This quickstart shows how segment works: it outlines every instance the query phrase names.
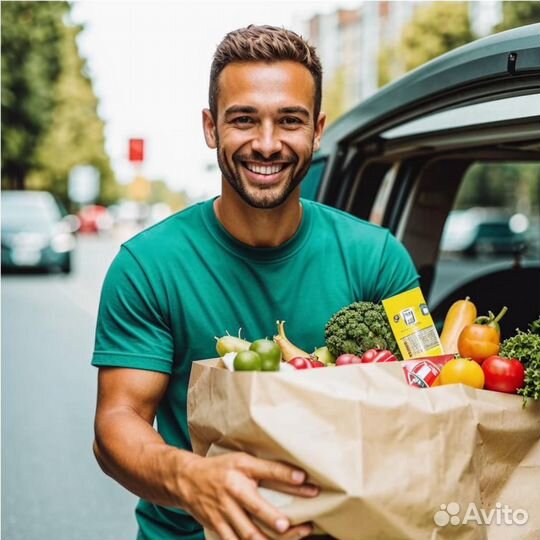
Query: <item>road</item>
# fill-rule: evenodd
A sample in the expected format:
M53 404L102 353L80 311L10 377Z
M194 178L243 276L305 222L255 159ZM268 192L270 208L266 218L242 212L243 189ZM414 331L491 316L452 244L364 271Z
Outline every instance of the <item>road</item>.
M106 237L80 236L73 275L28 275L3 277L2 285L2 540L134 540L136 532L133 511L136 499L100 471L92 455L93 423L96 389L96 369L90 366L99 292L106 270L118 249L121 240L133 232L125 231ZM438 278L442 291L481 267L479 263L449 261L440 270Z
M133 540L137 534L133 513L136 498L103 474L97 465L92 454L93 422L96 394L96 369L90 366L95 322L100 287L107 268L118 248L119 237L101 238L80 236L74 274L67 277L60 275L3 276L2 288L2 540Z

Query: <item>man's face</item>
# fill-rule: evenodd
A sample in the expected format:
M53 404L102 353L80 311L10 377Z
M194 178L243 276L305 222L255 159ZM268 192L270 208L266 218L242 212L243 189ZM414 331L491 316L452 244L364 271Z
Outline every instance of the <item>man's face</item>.
M252 62L230 64L221 73L219 79L218 112L216 122L208 110L202 111L206 142L212 148L217 148L218 161L223 177L246 203L255 208L273 208L282 204L303 179L309 168L313 151L318 147L324 124L324 114L320 114L318 120L314 121L314 80L309 70L299 63L291 61L279 61L274 63Z

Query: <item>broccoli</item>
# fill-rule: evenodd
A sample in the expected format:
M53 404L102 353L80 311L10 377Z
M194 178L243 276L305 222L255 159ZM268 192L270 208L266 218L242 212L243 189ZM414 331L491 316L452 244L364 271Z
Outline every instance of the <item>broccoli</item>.
M401 360L399 350L386 316L383 306L370 302L355 302L335 313L326 325L325 330L326 345L335 358L345 353L350 353L360 356L366 351L373 348L389 350Z

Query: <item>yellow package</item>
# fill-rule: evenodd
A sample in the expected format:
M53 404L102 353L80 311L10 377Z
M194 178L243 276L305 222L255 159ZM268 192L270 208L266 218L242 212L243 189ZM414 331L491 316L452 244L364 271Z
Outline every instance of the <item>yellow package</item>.
M436 356L444 354L439 337L423 295L419 287L381 301L401 353L404 359L426 356Z

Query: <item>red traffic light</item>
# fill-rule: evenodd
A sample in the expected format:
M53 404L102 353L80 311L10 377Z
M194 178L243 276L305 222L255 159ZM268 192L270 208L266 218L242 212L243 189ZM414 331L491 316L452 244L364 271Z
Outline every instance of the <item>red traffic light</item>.
M142 162L144 159L144 139L129 139L129 162Z

